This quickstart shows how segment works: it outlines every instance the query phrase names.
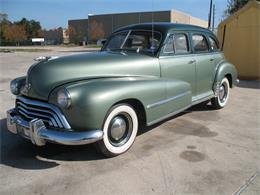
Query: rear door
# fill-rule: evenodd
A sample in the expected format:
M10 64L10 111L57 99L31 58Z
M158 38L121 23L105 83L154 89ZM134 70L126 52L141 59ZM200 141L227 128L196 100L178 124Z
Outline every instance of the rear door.
M213 93L212 88L214 79L215 71L215 57L212 53L209 44L206 34L205 34L201 32L195 32L191 34L192 50L194 54L194 58L196 62L196 95L193 99L193 101L196 101L213 95Z

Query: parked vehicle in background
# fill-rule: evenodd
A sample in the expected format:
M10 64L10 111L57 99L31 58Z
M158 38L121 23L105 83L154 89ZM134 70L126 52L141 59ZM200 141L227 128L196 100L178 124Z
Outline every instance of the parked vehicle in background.
M106 41L106 39L100 39L97 41L97 45L100 46L104 45Z
M14 79L11 83L11 91L16 97L16 107L7 112L8 129L12 132L23 136L31 140L33 144L40 146L44 145L48 142L70 145L90 144L94 142L102 153L107 156L115 156L123 153L131 147L141 126L149 126L176 114L196 104L206 101L211 100L212 106L217 109L225 107L229 99L230 89L237 83L237 73L235 67L226 61L219 47L217 39L211 31L200 27L180 24L160 23L133 25L118 29L108 39L100 52L60 57L49 57L41 58L39 62L31 66L26 76Z

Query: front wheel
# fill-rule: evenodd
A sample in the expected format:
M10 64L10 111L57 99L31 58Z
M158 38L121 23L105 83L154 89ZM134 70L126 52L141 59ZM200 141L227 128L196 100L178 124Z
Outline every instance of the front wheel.
M103 139L98 142L97 143L98 149L106 156L110 157L118 155L123 153L127 151L132 145L135 139L138 129L138 118L135 111L130 105L126 104L121 104L119 105L113 106L110 110L105 120L103 127L104 135L103 134Z
M215 109L220 109L226 106L227 103L229 98L230 90L230 86L229 82L227 78L223 78L221 82L220 81L219 91L217 97L212 98L211 101L212 104Z

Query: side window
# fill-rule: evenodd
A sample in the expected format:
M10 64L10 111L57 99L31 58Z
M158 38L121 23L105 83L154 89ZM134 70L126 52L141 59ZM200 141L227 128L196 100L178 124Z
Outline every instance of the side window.
M178 54L182 54L189 53L188 40L186 35L184 34L175 34L174 37L174 43L175 53Z
M165 44L163 52L166 54L170 54L174 53L174 44L173 46L174 42L173 35L171 35L168 39L166 44Z
M193 47L194 51L199 53L202 52L207 52L209 51L209 47L207 43L207 41L205 37L206 36L204 36L200 34L193 34L192 37Z
M212 52L213 51L218 51L219 47L218 49L218 45L215 39L210 36L209 35L209 39Z
M165 46L164 47L164 53L167 54L174 54L172 53L179 54L184 54L189 53L188 39L186 35L184 34L174 34L169 37Z

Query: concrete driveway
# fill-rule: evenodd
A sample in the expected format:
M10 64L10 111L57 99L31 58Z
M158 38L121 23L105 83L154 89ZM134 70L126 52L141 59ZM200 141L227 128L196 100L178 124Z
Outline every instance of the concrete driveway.
M0 53L0 69L1 73L0 84L0 90L1 146L0 173L0 194L42 194L68 195L75 194L260 194L260 107L260 95L259 82L241 82L240 86L232 90L230 100L227 107L221 110L212 110L210 105L202 105L194 107L189 110L141 132L132 148L126 153L118 157L107 159L97 153L92 145L74 147L49 144L41 148L34 147L30 142L8 132L6 128L5 111L14 106L14 96L9 93L9 81L13 78L24 75L35 57L53 55L64 55L81 52L83 48L50 48L54 51L39 52Z

